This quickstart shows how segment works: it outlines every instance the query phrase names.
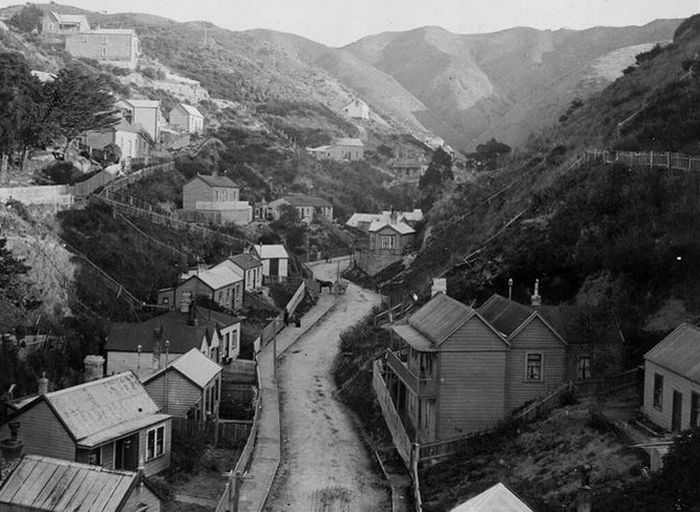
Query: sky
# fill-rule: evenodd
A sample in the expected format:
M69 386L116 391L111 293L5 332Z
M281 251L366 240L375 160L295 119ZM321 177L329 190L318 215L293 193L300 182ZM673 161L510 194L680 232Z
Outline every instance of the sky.
M541 29L555 29L564 28L579 29L602 25L609 26L642 25L659 18L684 18L700 12L700 0L249 0L62 0L58 2L95 11L118 12L142 12L164 16L179 21L205 20L225 28L236 30L264 28L293 33L330 46L343 46L366 36L386 31L400 31L428 25L440 26L453 32L465 34L491 32L516 26L525 26ZM0 0L0 5L9 5L21 2Z

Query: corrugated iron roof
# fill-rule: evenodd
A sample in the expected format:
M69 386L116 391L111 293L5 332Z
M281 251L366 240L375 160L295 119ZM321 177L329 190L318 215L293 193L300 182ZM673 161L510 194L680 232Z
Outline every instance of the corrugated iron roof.
M496 294L491 297L477 310L492 326L505 335L509 336L529 318L535 310L534 309Z
M364 147L363 143L360 139L356 138L337 138L333 140L332 145L339 145L357 147Z
M254 248L260 259L271 259L275 258L284 259L290 258L284 246L280 244L270 244L268 245L255 245Z
M380 230L385 227L389 227L397 232L402 235L415 233L415 230L408 225L401 221L393 222L385 220L380 220L372 222L369 228L369 232L375 232Z
M257 268L262 266L262 262L257 258L253 255L248 253L244 253L236 255L229 256L229 260L236 264L240 268L245 270Z
M381 213L377 214L365 213L353 213L346 223L347 226L354 227L358 227L360 223L370 223L380 220L384 217Z
M452 509L451 512L535 512L525 502L503 484L499 483Z
M700 328L683 322L646 354L643 358L672 371L695 382L700 383Z
M406 324L397 324L392 327L392 330L407 343L416 350L420 352L433 352L437 351L436 345L410 325Z
M168 420L171 416L167 414L158 413L134 419L117 424L112 427L96 433L84 438L78 442L78 446L88 448L94 448L110 441L138 431L161 422Z
M131 106L131 107L136 108L156 108L160 107L160 101L155 100L133 99L126 99L122 100Z
M203 118L204 117L202 113L195 107L184 103L180 103L180 106L190 115Z
M69 511L92 512L117 512L139 479L138 473L105 469L101 467L34 455L25 455L0 488L0 503L43 512L62 512Z
M443 342L463 324L476 313L474 309L442 293L437 293L433 298L409 318L408 323L435 344L439 346Z
M214 290L216 290L243 280L243 275L240 273L227 266L218 266L214 268L200 272L195 276L198 278L208 286Z
M44 397L72 435L78 442L93 435L134 420L153 416L159 411L158 407L132 372L127 372L46 394Z
M192 181L197 179L201 180L205 183L211 187L238 188L239 188L237 184L232 180L226 176L218 175L205 175L199 174L192 178L188 183Z
M311 206L314 207L331 207L332 205L327 201L324 198L302 195L290 195L288 196L284 196L281 198L291 205L297 207Z
M163 329L159 337L161 344L161 350L165 350L163 344L167 339L170 343L168 351L172 354L183 354L193 348L200 348L204 339L209 337L214 330L227 327L240 322L239 318L196 306L194 314L198 325L188 325L189 314L174 311L166 313L142 322L136 323L115 322L111 324L110 330L104 350L122 352L136 352L141 344L141 350L144 354L144 365L148 364L149 355L153 350L155 340L153 331Z
M191 380L201 388L204 388L221 373L222 367L214 362L197 349L193 349L167 365L175 369Z

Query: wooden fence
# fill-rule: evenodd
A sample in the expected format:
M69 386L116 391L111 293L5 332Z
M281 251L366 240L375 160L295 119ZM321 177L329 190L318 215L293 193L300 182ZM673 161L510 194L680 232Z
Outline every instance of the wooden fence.
M541 399L536 401L523 409L512 416L512 420L532 421L538 418L557 407L561 404L561 396L568 392L572 392L574 388L573 383L574 382L568 381L557 388Z
M406 467L410 469L412 464L413 444L405 429L400 417L395 407L381 372L380 364L380 360L375 360L373 364L373 376L372 381L374 390L388 428L391 434L393 442Z
M632 387L640 386L643 378L643 365L621 373L599 379L574 382L574 391L581 396L594 396L608 395L620 390Z
M623 163L632 166L659 167L676 170L687 171L700 171L700 156L695 156L678 153L666 152L637 152L602 150L589 150L584 153L584 162Z
M0 188L0 201L4 203L10 200L16 200L28 205L52 205L66 207L70 207L73 203L73 197L71 193L71 188L65 185L52 185L48 186L10 187Z
M226 420L220 419L213 421L204 422L191 420L187 418L173 417L172 422L173 434L187 438L202 438L208 443L215 447L231 449L239 448L247 440L252 429L252 422L244 420Z
M408 300L393 306L388 309L377 314L374 318L374 326L377 327L387 323L393 323L394 321L403 317L412 309L415 304L415 301Z

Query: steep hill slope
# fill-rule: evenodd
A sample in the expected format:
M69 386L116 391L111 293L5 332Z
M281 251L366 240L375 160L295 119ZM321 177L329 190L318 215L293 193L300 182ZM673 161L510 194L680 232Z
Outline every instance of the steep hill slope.
M620 59L620 50L627 47L670 39L680 20L659 20L642 27L601 27L580 31L567 30L543 31L526 28L516 28L490 34L466 35L454 34L438 27L426 27L406 32L388 33L367 37L345 48L353 54L395 78L397 82L428 107L414 115L428 128L443 136L457 147L472 148L475 143L494 136L510 144L521 144L532 130L552 124L571 100L577 97L585 97L609 84L611 72L599 73L594 66L610 54L617 51L617 74L634 60Z

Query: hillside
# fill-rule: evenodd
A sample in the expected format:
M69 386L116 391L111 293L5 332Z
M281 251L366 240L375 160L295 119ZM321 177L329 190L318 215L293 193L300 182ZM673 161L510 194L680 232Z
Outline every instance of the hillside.
M499 171L481 174L474 183L453 187L432 207L422 234L422 248L411 267L378 276L386 291L402 296L424 289L431 276L446 275L450 294L469 303L484 301L492 292L507 293L509 277L514 280L513 297L527 303L535 279L540 279L540 292L548 304L567 303L599 305L616 313L629 348L630 364L638 362L639 354L680 322L700 319L700 305L693 291L700 285L695 269L700 258L698 189L700 176L692 172L579 160L581 152L588 149L679 151L697 155L700 124L700 85L697 56L700 49L700 17L693 17L679 28L671 45L640 55L639 65L576 109L555 129L543 132ZM618 123L636 114L618 130Z

